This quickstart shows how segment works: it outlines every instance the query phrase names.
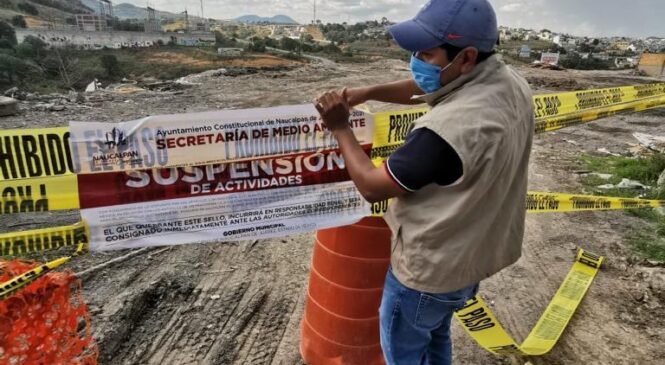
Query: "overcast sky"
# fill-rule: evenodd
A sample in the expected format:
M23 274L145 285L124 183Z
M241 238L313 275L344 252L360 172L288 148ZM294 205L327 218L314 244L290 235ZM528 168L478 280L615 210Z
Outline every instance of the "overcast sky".
M490 0L497 12L499 24L503 25L538 29L547 28L553 31L563 32L583 36L656 36L665 37L665 0ZM354 22L368 20L379 20L384 16L393 21L402 21L414 16L425 0L317 0L317 18L325 22ZM204 0L204 11L206 16L218 19L229 19L244 15L253 14L261 16L288 15L300 23L309 23L313 17L313 0L303 1L293 0ZM186 7L191 14L200 14L200 0L150 0L150 5L160 10L180 12ZM145 8L146 0L114 0L115 5L125 1Z

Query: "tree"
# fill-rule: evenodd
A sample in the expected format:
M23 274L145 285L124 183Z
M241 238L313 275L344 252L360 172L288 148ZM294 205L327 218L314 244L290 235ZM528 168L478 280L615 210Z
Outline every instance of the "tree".
M264 42L266 46L267 47L278 48L279 46L279 42L275 39L267 37L264 37Z
M321 50L323 53L332 54L342 54L342 50L338 47L333 44L329 44L324 46L323 46Z
M65 47L63 48L53 47L49 55L44 61L46 70L52 75L57 76L61 79L63 86L68 89L72 88L75 85L84 77L79 60L75 55L76 51L73 47Z
M568 54L565 58L560 59L560 66L571 69L590 70L606 70L610 68L610 64L608 62L597 59L590 55L588 58L584 59L576 53Z
M15 83L15 82L28 76L31 71L38 69L30 63L12 55L4 53L0 53L0 83L5 83L11 85Z
M567 54L567 50L563 47L562 47L557 44L553 43L551 48L550 51L555 53L557 52L563 55L566 54Z
M29 3L25 2L23 3L19 3L17 6L18 9L28 14L33 15L35 16L39 14L39 12L35 6Z
M14 7L13 3L9 0L0 0L0 8L13 9Z
M581 44L579 47L579 51L585 53L589 53L594 51L594 47L588 44Z
M14 29L9 24L4 21L0 21L0 48L12 48L17 45L17 41Z
M290 51L297 51L299 48L299 42L293 39L287 37L283 37L280 42L281 46L280 48Z
M105 69L108 76L112 77L120 75L122 71L121 70L119 63L115 55L108 54L101 56L100 60L103 68Z
M225 44L227 40L227 38L223 33L219 31L216 31L214 32L216 44L217 45L221 46Z
M252 34L250 30L245 27L239 29L237 33L238 33L237 36L233 36L236 38L246 39L247 38Z
M304 33L301 37L301 39L303 42L310 43L314 42L314 39L312 35L308 33Z
M120 19L115 16L113 27L115 30L128 31L143 32L145 29L145 23L140 23L135 20L129 19Z
M253 52L257 52L261 53L265 52L265 48L266 48L265 42L262 38L258 37L252 37L251 40L250 44L246 47L247 50Z
M44 58L46 57L48 45L44 41L37 37L28 34L19 46L16 47L16 52L21 58L28 59L35 61L37 64L41 64Z
M234 38L230 38L226 35L223 33L219 31L215 31L215 33L216 45L220 47L234 47L237 45L235 40Z
M14 27L26 28L27 26L26 22L23 16L21 15L15 15L12 19L12 25L16 26Z

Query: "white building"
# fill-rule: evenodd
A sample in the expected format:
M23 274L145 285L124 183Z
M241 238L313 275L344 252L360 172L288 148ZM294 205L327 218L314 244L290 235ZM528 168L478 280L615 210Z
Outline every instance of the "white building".
M552 39L552 42L562 47L567 40L567 37L564 35L556 34L558 35L554 35Z
M551 32L546 30L547 31L540 32L538 36L539 36L539 38L544 40L551 41L553 36Z

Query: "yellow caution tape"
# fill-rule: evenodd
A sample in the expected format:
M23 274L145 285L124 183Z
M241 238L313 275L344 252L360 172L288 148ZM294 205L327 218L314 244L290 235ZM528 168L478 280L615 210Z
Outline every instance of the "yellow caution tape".
M637 112L665 106L665 83L612 88L537 95L533 97L535 124L535 133L542 133L593 121L623 112ZM375 126L374 139L371 155L372 159L376 165L381 163L403 143L412 123L421 116L428 112L429 108L422 107L400 110L374 113Z
M429 111L429 108L422 107L413 109L373 113L374 119L375 127L371 157L375 164L379 164L395 151L399 146L403 144L413 122Z
M536 324L523 343L519 345L503 328L484 301L477 295L466 303L465 307L455 313L455 317L470 336L482 347L488 351L497 354L541 355L550 351L556 343L566 327L601 266L603 258L583 250L579 250L574 264L556 293Z
M559 212L592 211L605 210L619 210L643 208L651 207L656 208L665 206L665 201L629 198L582 195L557 193L537 192L528 192L526 200L526 208L528 213Z
M0 131L0 214L9 214L26 212L63 210L79 208L77 176L72 173L73 169L69 141L69 127L51 128L11 130Z
M661 200L653 200L629 198L585 195L545 192L528 192L526 198L526 207L527 213L568 212L593 211L614 210L622 210L644 208L656 208L665 206L665 201ZM382 202L373 203L371 207L372 216L382 216L387 212L389 201L380 201Z
M0 238L10 238L11 243L16 243L16 237L20 235L24 238L23 244L16 246L9 245L13 248L20 249L24 247L29 250L30 246L24 246L28 238L32 236L33 242L32 251L23 251L20 253L41 251L45 250L43 245L37 246L37 237L54 239L59 237L56 241L57 247L53 246L53 242L49 241L49 249L66 246L77 245L77 249L72 255L59 258L43 264L36 267L3 283L0 283L0 299L3 299L14 293L21 288L36 280L48 272L57 268L70 261L74 258L88 252L88 246L90 234L87 225L83 223L78 223L72 226L52 228L17 233L3 234ZM2 241L4 251L5 240Z
M59 127L57 128L23 129L17 130L0 130L0 181L72 174L73 168L69 140L69 127Z
M33 230L0 234L0 256L16 256L36 252L41 252L69 246L73 246L83 242L87 243L89 240L88 228L84 223L80 222L73 225Z
M594 120L624 111L640 111L665 106L665 83L621 87L536 95L533 99L536 122L535 130L539 133L549 131ZM70 149L68 127L0 131L0 181L53 176L70 175L74 169ZM403 143L413 121L426 113L429 109L424 107L375 113L375 134L372 158L377 164L381 162ZM359 107L366 110L366 106Z
M77 180L68 169L65 176L47 177L6 181L0 180L0 214L5 214L35 211L77 209L79 205ZM372 159L376 165L380 164L403 143L412 123L427 112L428 108L415 108L408 110L381 112L375 114L375 126L374 146L371 153ZM554 130L573 125L591 121L623 111L640 111L658 107L665 105L665 95L653 97L607 107L558 116L536 122L536 131L540 133ZM22 137L31 136L38 140L40 136L46 136L45 141L57 141L57 136L64 138L66 128L53 128L38 131L42 134L34 135L37 130L19 131L7 131L3 132L5 140L11 133L20 132ZM3 165L10 166L8 160L3 160L0 154L0 172ZM373 206L373 213L377 214L384 210ZM659 91L657 86L650 89L643 89L651 92ZM39 163L45 164L53 159L46 158ZM35 171L25 168L17 171ZM17 161L25 159L21 158L12 158ZM48 171L43 167L42 172ZM49 172L56 171L50 168Z
M665 106L665 83L609 88L537 95L533 97L536 132L544 132L597 119L623 111L641 111L657 107ZM52 176L70 175L74 169L70 149L68 127L10 130L0 131L0 181ZM376 113L375 118L376 131L372 155L377 161L386 157L402 143L410 128L411 123L428 111L428 108L420 107L411 109Z
M77 180L72 173L72 167L68 127L54 128L0 131L0 215L23 212L77 209L79 205ZM591 121L621 112L630 111L640 111L665 106L665 83L548 94L534 96L534 113L537 118L535 129L537 134ZM375 134L371 157L376 165L380 164L403 143L413 122L427 112L428 108L421 107L410 109L375 113ZM373 214L379 214L387 208L386 202L373 206Z
M614 115L619 113L632 112L638 112L646 110L665 106L665 94L660 96L630 101L588 110L584 110L558 115L536 120L535 125L535 133L538 134L576 125L586 123Z
M79 205L78 184L76 175L70 174L68 175L4 181L0 179L0 214L8 214L28 212L78 209Z
M555 93L537 95L533 97L534 107L534 118L539 119L548 118L582 111L592 109L596 109L625 103L647 98L658 96L665 96L665 83L660 83L656 84L651 84L608 88Z

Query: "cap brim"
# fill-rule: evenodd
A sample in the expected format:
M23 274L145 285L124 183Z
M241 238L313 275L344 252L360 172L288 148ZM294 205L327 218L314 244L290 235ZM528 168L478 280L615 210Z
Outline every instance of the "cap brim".
M400 47L411 52L416 52L421 51L439 46L444 43L443 41L434 36L414 20L410 20L393 25L387 29Z

